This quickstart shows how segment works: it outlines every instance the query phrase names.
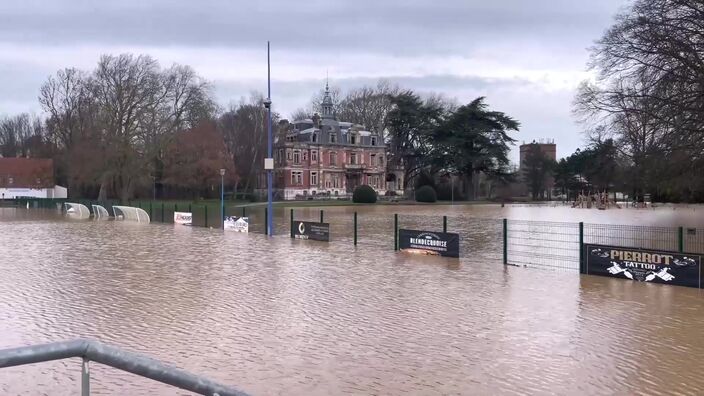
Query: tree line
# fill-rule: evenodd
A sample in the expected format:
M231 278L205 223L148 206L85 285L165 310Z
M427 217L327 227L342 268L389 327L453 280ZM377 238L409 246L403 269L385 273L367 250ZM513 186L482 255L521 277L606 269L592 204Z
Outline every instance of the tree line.
M228 191L250 193L256 188L266 152L267 118L263 94L256 93L227 108L220 107L213 97L211 85L188 66L174 65L165 68L148 55L103 55L93 70L63 69L50 76L40 88L39 102L44 113L41 117L23 114L0 118L0 156L54 158L57 184L68 186L70 196L97 199L147 197L195 198L219 195L220 169L225 169L225 181ZM403 170L408 189L452 177L459 180L456 199L475 197L476 178L481 173L499 182L510 177L508 153L514 140L509 134L518 130L519 122L502 113L490 110L483 97L461 106L441 95L422 95L381 80L376 85L359 87L344 93L333 87L332 92L335 113L338 119L362 125L382 135L388 147L389 166ZM296 110L290 117L291 121L310 117L319 112L324 90L312 96L308 108ZM273 124L276 138L281 139L294 125L274 111Z
M704 175L700 170L704 164L704 35L704 4L699 0L636 0L616 16L614 24L592 46L589 67L595 76L580 85L574 101L574 114L585 127L587 146L556 162L550 160L535 146L530 149L523 166L525 170L523 176L533 198L543 198L552 181L561 196L573 198L582 193L610 191L626 193L630 198L642 202L648 194L653 201L672 202L704 202Z
M575 114L588 126L588 139L596 145L605 145L611 158L603 160L616 166L617 179L623 188L639 200L649 193L654 200L704 202L704 175L700 170L704 164L704 38L704 4L699 0L636 0L633 4L618 15L615 22L595 44L591 50L590 66L596 77L581 84L575 100Z

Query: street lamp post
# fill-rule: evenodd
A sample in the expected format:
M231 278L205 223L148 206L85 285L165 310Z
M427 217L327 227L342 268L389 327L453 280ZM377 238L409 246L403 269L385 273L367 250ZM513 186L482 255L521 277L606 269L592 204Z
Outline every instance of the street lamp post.
M272 219L274 215L272 201L273 156L272 139L271 98L270 60L270 43L268 40L267 45L267 97L264 102L264 105L267 110L268 116L268 136L267 157L265 160L265 169L267 172L267 220L266 229L269 236L273 235Z
M224 212L224 180L225 170L223 167L221 170L220 168L221 182L221 209L220 214L223 230L225 225L224 221L225 219Z

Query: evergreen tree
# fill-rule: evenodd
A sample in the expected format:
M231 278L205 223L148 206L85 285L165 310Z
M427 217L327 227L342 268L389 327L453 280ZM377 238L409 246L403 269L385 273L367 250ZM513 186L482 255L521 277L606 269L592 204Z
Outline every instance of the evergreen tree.
M511 145L516 141L508 135L508 131L519 131L519 122L501 112L488 110L488 106L484 101L485 97L480 97L467 104L456 109L434 132L433 147L429 160L436 167L445 169L463 178L465 198L472 199L476 198L474 185L475 177L479 172L484 172L489 178L504 178L510 173L508 169L509 162L508 155Z

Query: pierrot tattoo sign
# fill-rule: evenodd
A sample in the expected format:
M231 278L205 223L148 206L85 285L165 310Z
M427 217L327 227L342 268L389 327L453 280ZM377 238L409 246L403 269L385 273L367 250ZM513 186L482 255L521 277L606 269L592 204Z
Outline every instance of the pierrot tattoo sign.
M633 280L634 281L660 283L699 288L701 284L701 255L680 253L600 245L585 244L585 250L586 270L588 274L599 275Z

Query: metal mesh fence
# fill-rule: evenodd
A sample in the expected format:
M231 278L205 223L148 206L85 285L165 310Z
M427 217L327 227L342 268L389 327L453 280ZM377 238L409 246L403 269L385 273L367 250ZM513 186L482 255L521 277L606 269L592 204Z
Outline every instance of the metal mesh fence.
M580 248L579 233L579 223L545 222L509 220L507 226L507 263L513 265L549 267L579 270L579 252Z
M697 253L704 254L704 229L700 228L685 228L683 231L683 237L684 251L688 253Z
M657 250L677 251L679 249L678 228L666 227L639 226L625 225L597 224L588 224L584 223L584 243L627 247Z

